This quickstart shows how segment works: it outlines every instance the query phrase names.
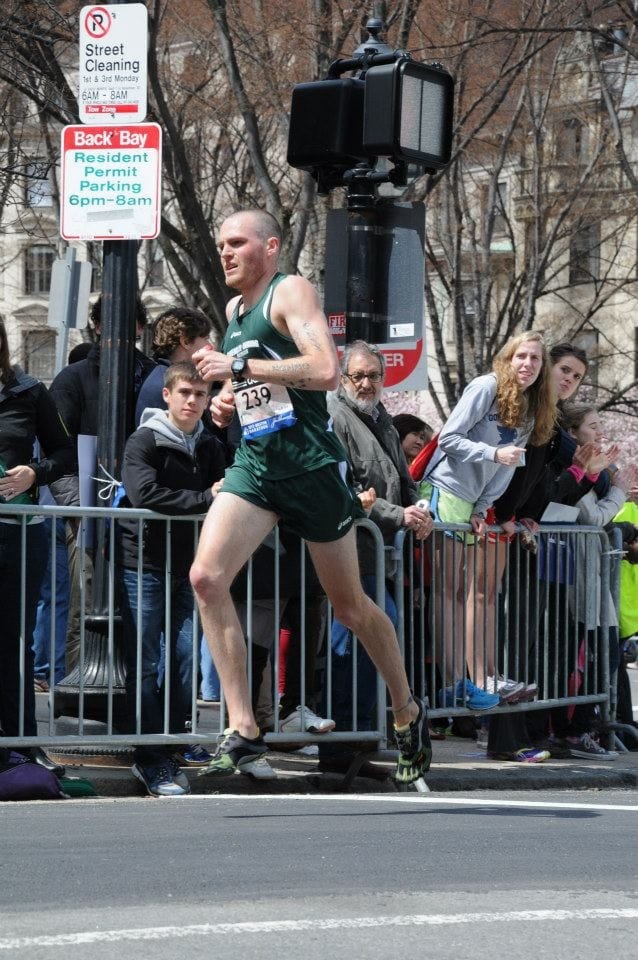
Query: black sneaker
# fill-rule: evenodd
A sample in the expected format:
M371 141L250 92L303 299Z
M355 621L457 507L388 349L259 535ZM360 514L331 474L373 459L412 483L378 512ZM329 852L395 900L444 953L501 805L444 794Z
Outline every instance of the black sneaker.
M418 717L406 728L398 730L394 728L394 736L399 753L394 779L399 783L404 784L412 783L421 777L429 770L432 757L432 748L428 728L426 705L419 698L413 698L419 709Z
M218 775L227 775L241 770L243 765L250 763L265 754L268 749L261 735L253 739L243 737L236 731L228 729L224 733L217 749L213 755L211 761L206 766L199 768L197 772L197 776Z

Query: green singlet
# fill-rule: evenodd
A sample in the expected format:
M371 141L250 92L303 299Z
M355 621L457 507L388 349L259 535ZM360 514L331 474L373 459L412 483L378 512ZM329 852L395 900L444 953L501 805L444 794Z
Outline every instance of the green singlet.
M332 421L327 411L325 391L304 390L248 379L233 384L237 409L242 426L242 441L235 458L235 463L247 468L257 477L278 480L298 476L326 465L346 461L346 455L332 428ZM271 322L270 313L273 291L286 275L276 273L261 298L252 308L241 314L237 305L220 348L223 352L231 356L275 360L301 356L294 341L277 330Z

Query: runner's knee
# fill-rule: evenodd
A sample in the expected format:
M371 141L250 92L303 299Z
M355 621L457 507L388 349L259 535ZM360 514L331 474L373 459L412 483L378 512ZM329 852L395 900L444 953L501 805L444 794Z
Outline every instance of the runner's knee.
M208 602L212 601L221 596L228 594L230 585L222 570L215 570L209 568L196 559L193 563L190 569L190 581L193 589L198 599Z

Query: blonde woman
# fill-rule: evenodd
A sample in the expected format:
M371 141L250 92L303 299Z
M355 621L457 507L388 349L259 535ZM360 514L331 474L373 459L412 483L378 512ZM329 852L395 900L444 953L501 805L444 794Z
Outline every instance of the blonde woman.
M556 418L556 399L548 372L547 353L541 334L528 332L509 339L495 358L492 373L475 378L468 386L440 433L437 452L427 467L421 488L423 496L429 497L437 519L443 523L471 525L472 535L448 535L437 535L437 567L440 576L436 612L443 656L441 666L445 687L442 706L466 705L472 709L485 710L498 706L499 696L484 689L487 675L495 675L495 602L491 595L489 565L484 562L487 511L508 486L515 468L524 462L526 443L545 444L552 434ZM468 666L476 684L467 679ZM462 642L467 635L467 650Z

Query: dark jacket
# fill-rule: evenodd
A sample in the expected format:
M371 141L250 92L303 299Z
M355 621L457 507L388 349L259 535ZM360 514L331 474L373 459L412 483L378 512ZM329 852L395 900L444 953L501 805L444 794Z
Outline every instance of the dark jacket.
M51 384L50 391L71 436L76 441L79 434L94 436L98 434L98 405L100 360L100 344L95 342L86 358L63 368ZM79 489L76 462L72 470L54 486L53 493L58 503L65 505L79 505ZM134 357L134 379L136 396L144 380L155 367L155 362L135 348Z
M0 459L6 469L21 465L28 465L35 471L37 485L46 485L67 472L74 465L74 451L73 444L52 398L45 385L16 366L9 382L0 386ZM40 442L43 456L38 462L34 461L33 446L36 439ZM32 495L35 502L38 493L34 486Z
M494 503L496 522L500 523L514 518L529 518L539 521L548 504L554 502L573 506L595 485L584 476L580 482L567 470L571 466L576 446L574 439L558 426L550 442L543 445L526 447L525 464L517 468L507 489Z
M125 449L122 476L125 494L119 506L149 509L168 516L205 514L213 501L211 486L224 475L225 464L224 451L218 440L202 429L196 439L194 453L190 452L185 445L172 437L170 431L161 429L161 421L169 422L165 412L157 410L128 439ZM195 544L193 524L179 521L171 525L171 560L173 573L180 576L187 575L194 556ZM166 525L164 521L145 520L143 525L144 569L164 572L166 564ZM120 563L128 567L137 567L139 522L123 520L119 522Z

